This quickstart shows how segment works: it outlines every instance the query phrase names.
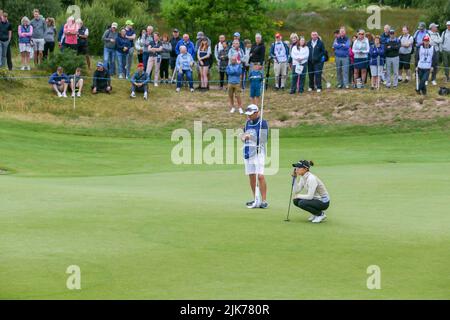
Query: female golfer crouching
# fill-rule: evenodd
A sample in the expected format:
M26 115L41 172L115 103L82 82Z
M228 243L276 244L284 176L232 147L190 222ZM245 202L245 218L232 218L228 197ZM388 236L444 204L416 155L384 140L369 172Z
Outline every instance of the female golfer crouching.
M299 182L294 184L294 196L293 203L300 208L313 214L308 220L314 223L319 223L326 219L325 211L329 206L330 202L330 198L326 188L320 179L311 173L310 168L315 164L311 161L305 160L301 160L292 166L296 168L293 175L296 177L300 176ZM299 194L305 188L306 190L306 194Z

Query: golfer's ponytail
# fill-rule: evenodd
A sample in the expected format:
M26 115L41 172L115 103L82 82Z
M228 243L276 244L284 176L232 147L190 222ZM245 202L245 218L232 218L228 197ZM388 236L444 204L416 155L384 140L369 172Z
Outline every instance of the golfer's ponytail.
M309 160L310 167L313 167L314 166L314 162L311 160Z

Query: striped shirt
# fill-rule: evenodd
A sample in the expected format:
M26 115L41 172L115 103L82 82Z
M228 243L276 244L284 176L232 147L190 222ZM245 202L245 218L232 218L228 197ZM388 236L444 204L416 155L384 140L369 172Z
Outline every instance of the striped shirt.
M327 190L325 186L321 180L310 172L307 172L304 176L300 177L300 180L294 186L294 190L295 198L299 199L308 200L319 200L325 203L331 201ZM299 194L304 189L306 189L306 194Z

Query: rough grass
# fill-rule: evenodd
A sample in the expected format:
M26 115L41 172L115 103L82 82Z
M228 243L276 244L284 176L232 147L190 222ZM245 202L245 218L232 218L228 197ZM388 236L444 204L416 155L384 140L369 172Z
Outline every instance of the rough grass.
M193 120L202 119L206 126L222 128L240 126L244 119L237 114L232 115L228 113L227 93L214 88L208 92L188 92L185 88L179 95L175 91L173 85L161 85L157 88L150 87L150 99L146 103L141 96L134 100L129 99L129 83L123 80L113 79L114 92L110 95L101 94L94 96L87 90L81 99L76 99L76 110L72 99L57 98L51 91L47 83L47 78L43 77L35 79L23 79L21 87L0 81L0 118L58 124L75 124L82 127L89 127L101 123L105 126L120 127L151 127L156 128L180 126L191 126ZM392 124L406 120L427 120L450 117L450 99L437 95L437 87L429 87L429 96L423 97L415 94L413 83L400 85L396 90L383 88L379 91L364 90L348 90L326 89L321 93L305 93L301 95L289 95L287 91L277 92L270 88L265 95L265 117L269 119L272 127L295 127L299 125L329 125L333 124L352 125L369 125ZM325 66L328 79L334 84L334 65L330 62ZM244 106L249 103L248 89L243 95ZM88 79L86 88L90 88L91 80ZM42 76L40 71L32 75ZM22 74L15 71L16 76Z
M202 119L206 126L222 128L241 126L244 117L228 114L227 92L214 89L206 93L196 92L192 94L186 90L176 95L173 85L162 85L158 88L151 87L149 101L145 102L140 96L135 100L129 100L129 83L123 80L113 79L114 90L111 95L102 95L92 96L87 90L81 99L77 99L75 110L72 99L60 99L54 96L47 83L47 73L41 70L34 70L30 73L15 71L14 75L20 77L38 77L34 79L23 79L18 83L0 80L0 118L60 125L71 125L83 128L110 128L146 131L149 127L160 130L182 126L191 128L193 120ZM320 94L312 93L292 96L285 92L276 92L270 89L265 94L265 117L269 119L272 127L289 128L308 125L356 125L360 126L373 125L381 125L396 126L401 123L446 118L450 117L449 98L437 96L437 87L430 87L429 94L426 98L415 95L414 83L400 85L398 90L389 90L382 88L378 93L368 89L341 91L335 89L325 90ZM288 2L284 2L275 10L269 14L283 22L282 29L287 36L292 30L304 35L315 28L323 35L328 46L332 42L327 40L338 25L347 25L350 33L355 29L364 25L368 15L361 9L344 10L338 9L310 12L289 8ZM382 24L389 23L397 27L404 23L414 26L419 19L420 11L411 9L405 10L382 10ZM325 76L336 87L334 64L330 62L325 65ZM250 103L247 89L243 94L244 105ZM215 71L212 76L213 80L219 79ZM19 65L17 52L15 66ZM438 81L443 84L440 72ZM86 88L92 83L89 78ZM93 59L93 63L100 58ZM273 85L272 79L269 88Z

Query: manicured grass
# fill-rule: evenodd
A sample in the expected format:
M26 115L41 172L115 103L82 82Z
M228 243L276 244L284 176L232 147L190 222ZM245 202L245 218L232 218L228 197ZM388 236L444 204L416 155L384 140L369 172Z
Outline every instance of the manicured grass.
M263 211L246 209L243 205L250 197L242 166L174 166L169 159L173 144L167 132L139 137L101 136L92 131L86 135L59 127L0 121L0 168L9 168L14 174L0 176L0 249L1 253L0 298L78 299L83 298L192 299L236 298L313 299L336 298L367 299L429 298L448 299L450 282L447 273L450 244L448 205L450 158L448 129L430 127L421 131L385 132L380 128L354 135L344 134L358 129L332 129L333 133L313 136L308 128L288 131L281 131L281 168L277 175L268 177L270 209ZM286 213L291 171L289 164L301 157L317 160L315 171L326 183L332 198L328 222L315 226L306 222L307 215L293 207L291 223L282 222ZM69 291L66 287L68 265L79 265L82 273L81 291ZM368 290L366 286L368 265L379 265L382 273L381 290Z

